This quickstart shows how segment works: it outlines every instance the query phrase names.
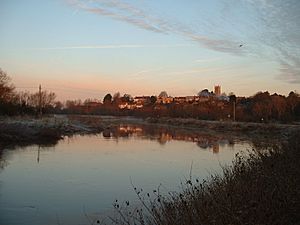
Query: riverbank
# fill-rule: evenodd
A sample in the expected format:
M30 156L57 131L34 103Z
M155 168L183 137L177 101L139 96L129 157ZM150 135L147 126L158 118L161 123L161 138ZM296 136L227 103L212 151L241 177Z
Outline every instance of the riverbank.
M252 135L283 135L288 136L296 131L300 129L300 124L292 124L270 123L263 123L243 122L221 121L213 121L199 120L191 118L177 118L161 117L159 118L147 118L146 121L147 123L156 124L164 124L170 126L197 129L213 130L217 132L230 132L247 134Z
M89 134L98 133L110 128L111 126L115 126L120 123L119 119L115 117L84 116L74 116L57 115L53 116L47 116L40 118L26 116L20 117L0 117L0 147L7 146L13 147L34 144L54 144L65 136L71 136L77 134Z
M259 151L255 152L246 157L237 155L233 165L223 169L223 174L219 175L212 175L209 179L202 182L196 179L191 178L187 180L181 193L172 193L168 196L164 196L160 195L159 189L149 193L144 194L135 187L136 193L141 202L143 207L132 210L127 202L124 204L115 203L115 207L117 214L113 219L114 224L128 225L133 224L162 225L221 225L228 224L243 225L247 224L252 225L275 225L279 224L294 225L300 223L300 213L299 215L300 203L300 133L290 135L288 142L277 148L263 152Z
M77 134L90 134L102 132L108 132L112 131L121 124L133 124L146 125L156 127L164 127L170 131L188 130L196 135L202 132L209 134L221 133L228 137L233 136L260 139L264 138L266 140L270 137L282 140L286 139L290 134L300 130L300 125L286 124L273 124L255 123L233 122L211 121L206 121L194 119L170 118L151 118L143 119L128 117L96 116L66 115L55 115L41 118L27 117L4 117L0 118L0 148L6 146L18 146L34 144L54 144L65 136L71 136Z
M0 146L9 146L13 147L34 144L54 144L65 136L70 136L76 134L86 134L91 133L100 132L104 129L102 124L98 124L96 120L93 120L93 123L88 123L89 121L84 122L71 118L73 117L59 116L51 117L47 116L42 118L26 117L6 117L0 119Z

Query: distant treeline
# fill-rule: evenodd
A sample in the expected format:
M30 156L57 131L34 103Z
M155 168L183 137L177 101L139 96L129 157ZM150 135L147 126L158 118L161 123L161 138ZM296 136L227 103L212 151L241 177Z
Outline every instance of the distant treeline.
M250 97L236 97L233 93L226 98L219 98L213 95L201 96L207 90L198 93L199 97L193 96L194 98L188 100L183 98L170 98L166 92L162 92L157 96L146 96L133 98L131 95L126 94L122 96L118 93L113 95L107 94L102 101L93 99L88 99L83 102L79 100L69 100L63 103L59 101L55 101L56 95L52 92L42 91L34 93L24 92L16 92L6 73L0 69L0 115L23 115L54 114L80 114L103 115L150 117L171 117L194 118L206 120L231 120L242 121L265 122L279 121L283 122L300 121L300 94L291 91L288 96L279 95L275 93L271 95L267 92L259 92Z

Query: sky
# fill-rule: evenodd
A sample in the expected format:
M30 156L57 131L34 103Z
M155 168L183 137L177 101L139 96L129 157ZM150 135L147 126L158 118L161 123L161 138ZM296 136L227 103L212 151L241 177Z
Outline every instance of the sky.
M17 90L37 91L40 83L43 90L56 92L58 100L95 98L102 99L106 93L114 93L118 91L122 94L141 95L157 95L164 90L170 95L175 96L195 95L205 88L213 90L214 85L221 85L223 92L232 92L239 96L250 96L259 91L267 91L286 95L291 91L300 92L300 0L294 0L0 0L0 68L10 76Z

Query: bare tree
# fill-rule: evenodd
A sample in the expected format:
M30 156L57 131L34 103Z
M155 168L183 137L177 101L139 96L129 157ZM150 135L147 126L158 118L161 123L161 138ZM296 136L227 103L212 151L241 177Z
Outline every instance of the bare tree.
M13 97L14 93L14 86L9 82L11 82L11 78L8 76L6 72L4 72L0 67L0 101L4 102L8 102Z
M31 95L29 99L29 105L37 108L41 102L41 107L44 108L48 108L46 107L52 106L54 105L54 101L56 97L56 94L52 92L42 91L41 94L38 92Z

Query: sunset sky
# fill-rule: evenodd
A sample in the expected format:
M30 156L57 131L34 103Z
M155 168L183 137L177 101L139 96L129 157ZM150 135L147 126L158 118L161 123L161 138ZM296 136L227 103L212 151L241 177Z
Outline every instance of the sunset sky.
M102 99L106 93L122 92L134 95L158 95L160 91L165 90L172 96L193 95L205 88L212 89L215 84L221 85L224 92L233 92L238 95L248 96L260 91L276 92L287 95L291 90L300 92L300 0L294 0L125 0L0 0L0 68L8 73L18 90L37 91L40 83L44 89L56 92L59 100L94 98Z

